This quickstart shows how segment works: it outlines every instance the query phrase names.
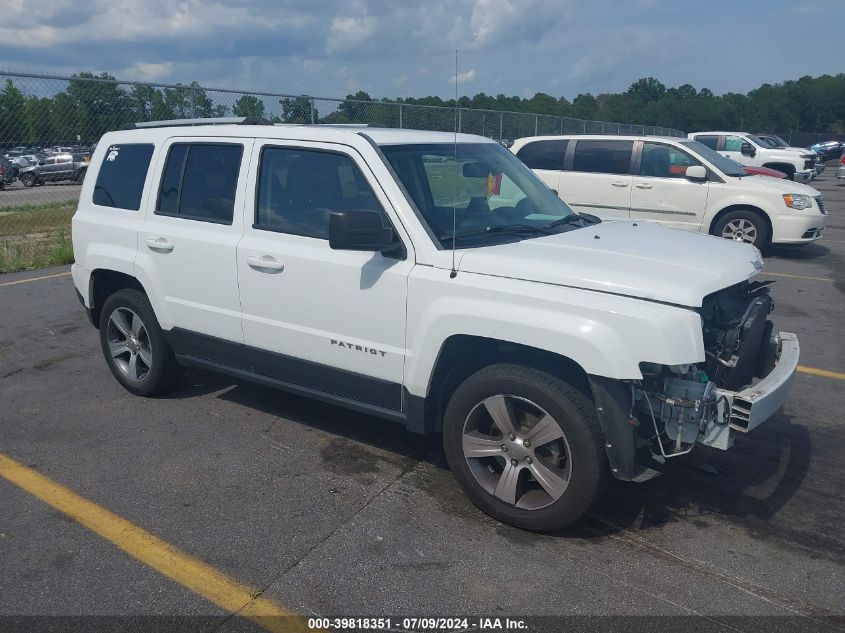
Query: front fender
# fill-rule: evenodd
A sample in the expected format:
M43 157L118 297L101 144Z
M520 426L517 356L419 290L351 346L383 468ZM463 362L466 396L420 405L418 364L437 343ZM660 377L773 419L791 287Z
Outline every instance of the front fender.
M749 194L743 194L741 195L733 195L722 198L718 198L704 222L709 232L712 227L715 220L720 214L727 209L741 207L758 209L768 217L770 221L779 214L775 207L767 200L761 196Z
M669 365L704 361L700 316L691 309L603 293L463 272L450 280L449 271L428 267L416 267L409 280L408 307L408 349L416 352L408 355L405 384L411 394L427 396L429 381L441 349L448 338L460 334L510 342L558 354L574 361L589 375L620 379L641 379L639 364L644 361Z

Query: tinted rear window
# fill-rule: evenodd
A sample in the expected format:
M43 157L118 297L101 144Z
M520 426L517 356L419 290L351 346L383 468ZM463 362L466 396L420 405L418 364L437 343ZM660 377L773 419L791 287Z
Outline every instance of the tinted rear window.
M100 167L93 194L93 203L97 205L137 211L140 207L142 194L154 147L152 144L123 144L110 146Z
M564 158L568 144L568 140L542 140L528 143L517 152L516 156L531 169L558 170L562 170Z
M718 136L696 136L695 140L712 149L716 150L718 142Z
M590 140L578 140L574 152L573 171L583 172L617 174L628 174L630 169L631 155L634 141Z
M232 224L235 195L243 150L243 146L239 144L186 144L179 143L171 145L162 179L157 208L157 213L197 220L228 224Z

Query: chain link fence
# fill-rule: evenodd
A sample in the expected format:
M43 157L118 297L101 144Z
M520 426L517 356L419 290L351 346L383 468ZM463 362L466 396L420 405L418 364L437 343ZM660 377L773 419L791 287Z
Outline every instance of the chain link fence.
M395 102L348 100L279 93L206 88L198 85L162 84L120 81L92 76L65 77L0 71L0 154L3 173L0 179L0 272L63 263L71 260L70 224L87 166L87 160L101 134L141 121L232 116L260 116L281 124L365 124L369 126L454 131L456 122L460 132L482 135L505 143L524 136L559 134L593 134L684 135L676 129L585 120L540 114L421 105Z

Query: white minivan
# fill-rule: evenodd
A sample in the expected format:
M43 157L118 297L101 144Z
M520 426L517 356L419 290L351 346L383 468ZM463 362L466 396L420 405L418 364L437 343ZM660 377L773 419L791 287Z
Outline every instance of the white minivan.
M530 137L517 140L510 149L573 209L598 216L604 220L638 220L662 223L677 228L710 234L751 243L760 248L770 243L783 244L808 243L820 238L825 227L827 214L821 194L813 188L796 182L750 175L740 166L700 142L683 138L638 136L581 135Z

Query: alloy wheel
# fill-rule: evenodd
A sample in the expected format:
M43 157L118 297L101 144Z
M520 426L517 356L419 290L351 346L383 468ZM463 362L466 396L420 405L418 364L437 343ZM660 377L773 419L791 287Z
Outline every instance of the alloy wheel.
M114 310L110 316L107 325L107 336L109 351L117 367L127 380L137 383L144 381L148 377L153 365L153 357L150 340L146 327L139 315L127 307L121 307Z
M757 229L752 221L742 218L737 218L727 223L722 232L722 237L753 244L757 238Z
M534 402L518 396L502 394L488 397L474 407L466 418L462 432L463 453L472 474L479 485L502 502L521 509L536 510L549 506L563 495L570 483L572 474L572 463L569 444L561 427L554 418Z

